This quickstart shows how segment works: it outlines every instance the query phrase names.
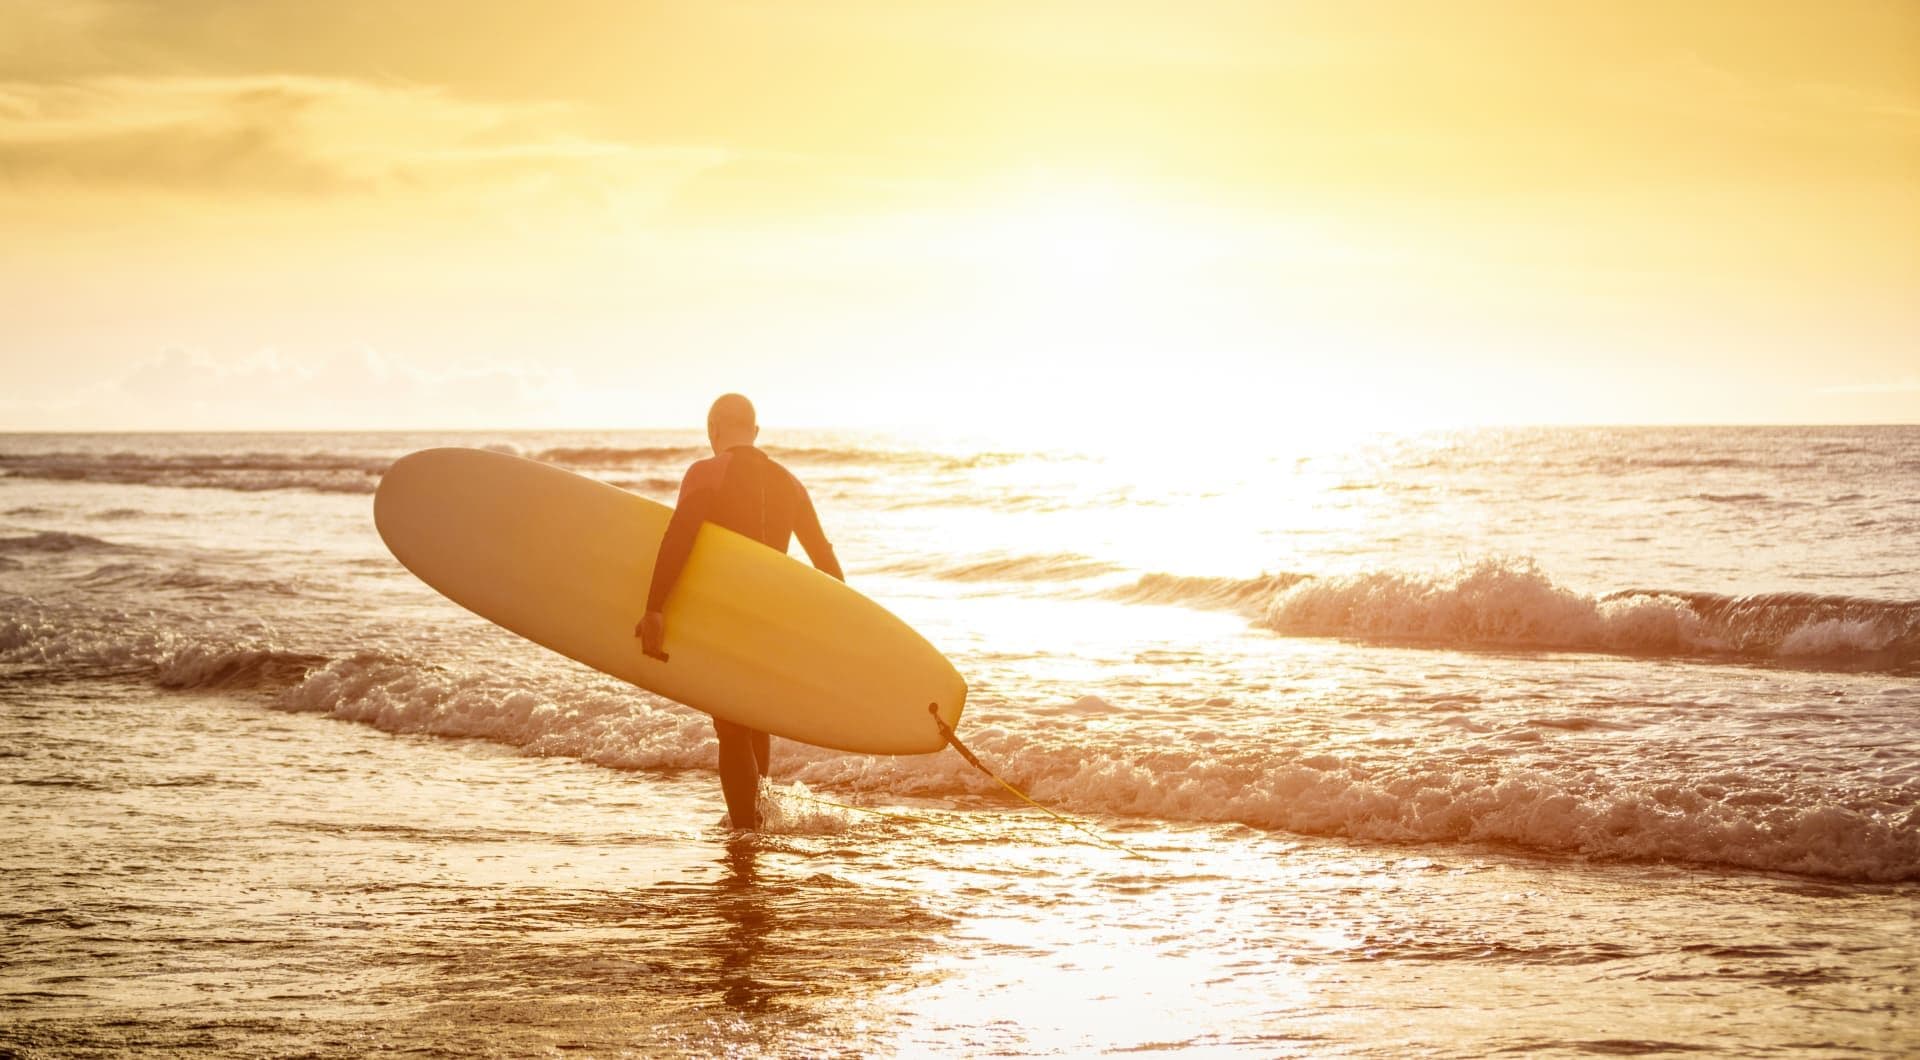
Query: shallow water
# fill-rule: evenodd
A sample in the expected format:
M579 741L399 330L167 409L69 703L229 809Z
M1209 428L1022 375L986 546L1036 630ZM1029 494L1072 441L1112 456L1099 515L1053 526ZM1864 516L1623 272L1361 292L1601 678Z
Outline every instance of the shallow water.
M1074 1054L1143 1049L1272 1055L1688 1052L1905 1053L1920 1047L1920 669L1920 577L1902 549L1920 504L1920 430L1547 432L1411 439L1172 470L1066 454L973 454L814 438L784 456L812 487L852 579L947 649L973 686L960 734L1007 778L1152 860L1099 845L1008 799L953 755L877 760L778 743L773 835L727 840L705 719L529 646L444 602L393 563L371 530L368 493L386 459L426 444L507 444L664 497L692 449L690 436L5 436L0 452L0 821L0 1045L57 1055L178 1048L246 1055L483 1052Z
M186 694L106 695L92 688L6 709L6 744L36 751L7 769L18 793L7 804L6 879L37 884L8 889L6 1015L16 1045L64 1050L190 1048L263 1055L368 1049L512 1055L562 1046L647 1052L1048 1052L1197 1047L1308 1055L1735 1047L1898 1049L1911 1043L1918 911L1908 889L1660 866L1596 865L1495 852L1363 845L1222 827L1105 821L1114 834L1158 861L1073 843L1042 819L996 807L911 806L916 821L851 814L786 799L801 832L728 842L711 822L718 805L705 774L639 775L520 755L484 742L403 737ZM82 725L137 740L61 738Z

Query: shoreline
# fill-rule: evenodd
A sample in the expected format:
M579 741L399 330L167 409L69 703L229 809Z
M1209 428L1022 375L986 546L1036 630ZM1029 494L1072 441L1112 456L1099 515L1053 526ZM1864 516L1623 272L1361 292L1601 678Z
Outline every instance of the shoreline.
M1913 1028L1895 970L1920 959L1920 942L1898 932L1920 909L1917 889L1654 865L1598 865L1454 848L1409 848L1258 834L1233 826L1115 831L1167 859L1151 864L1059 839L1056 828L1021 812L949 811L977 833L968 837L894 820L728 841L713 776L634 774L475 741L401 735L199 695L68 685L28 712L146 720L151 752L83 768L62 788L9 786L8 817L36 819L10 858L9 935L20 958L0 990L0 1040L31 1055L176 1048L230 1055L421 1048L499 1055L562 1048L697 1055L907 1051L1040 1053L1164 1045L1251 1054L1298 1048L1371 1056L1440 1040L1456 1053L1617 1040L1616 1009L1648 974L1710 988L1682 1006L1653 1004L1632 1039L1650 1050L1791 1040L1826 1019L1821 1034L1872 1051L1896 1050ZM1855 1010L1846 1020L1752 1006L1748 992L1777 983ZM1342 996L1352 990L1386 1019L1356 1022ZM1808 924L1809 937L1787 944L1773 936L1782 919ZM20 696L9 695L8 728L21 725Z

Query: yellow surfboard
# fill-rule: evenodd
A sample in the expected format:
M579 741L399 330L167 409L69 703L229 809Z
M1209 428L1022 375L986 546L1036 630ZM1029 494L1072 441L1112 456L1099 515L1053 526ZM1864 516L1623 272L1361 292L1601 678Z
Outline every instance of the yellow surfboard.
M643 612L655 557L672 509L607 484L546 464L490 451L444 447L398 459L381 480L373 502L376 527L394 556L426 583L478 615L575 660L706 713L801 742L858 753L909 754L938 751L945 743L928 707L949 727L957 725L966 694L965 681L949 661L907 624L862 594L797 560L711 523L704 525L665 610L667 662L644 655L633 629Z

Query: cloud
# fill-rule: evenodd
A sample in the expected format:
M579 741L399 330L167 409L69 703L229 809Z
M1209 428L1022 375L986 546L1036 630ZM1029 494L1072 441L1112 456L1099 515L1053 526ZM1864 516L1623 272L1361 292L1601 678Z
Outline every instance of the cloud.
M388 217L398 226L444 212L462 223L478 215L531 233L623 238L660 223L708 226L838 218L912 208L951 193L956 180L939 150L905 145L889 157L732 149L697 143L640 144L589 132L583 109L566 102L467 100L442 87L291 75L102 77L44 83L0 82L0 208L6 192L27 192L10 205L31 215L45 199L61 198L87 218L110 206L157 216L143 204L154 195L219 207L400 204L406 212Z
M304 147L298 135L302 112L321 97L289 86L141 85L117 79L78 85L0 87L0 176L15 186L44 184L228 191L323 192L341 188L348 175Z
M6 27L6 33L0 33L0 68L11 72L13 76L47 72L66 67L98 65L111 61L101 42L103 31L120 11L109 0L0 0L0 26Z
M551 102L479 102L459 99L438 88L347 79L275 75L243 77L99 77L54 83L0 82L0 181L16 187L115 191L138 190L224 196L457 195L598 187L650 191L658 199L690 176L725 159L725 153L711 148L642 147L570 131L571 108Z
M1594 90L1598 99L1625 106L1624 114L1642 119L1663 130L1673 148L1712 152L1715 158L1737 157L1767 163L1768 169L1820 174L1853 171L1905 180L1915 149L1920 147L1920 99L1906 85L1896 89L1865 83L1758 75L1713 62L1692 51L1680 51L1601 78ZM1756 168L1753 180L1767 172Z

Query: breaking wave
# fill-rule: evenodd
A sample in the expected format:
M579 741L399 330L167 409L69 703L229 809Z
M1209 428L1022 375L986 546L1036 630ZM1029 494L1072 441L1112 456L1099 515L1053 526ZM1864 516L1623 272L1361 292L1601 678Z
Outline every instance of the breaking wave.
M644 447L615 447L570 446L543 449L532 454L532 459L576 469L623 470L649 464L685 464L712 454L709 449L686 446Z
M78 577L76 583L92 590L109 589L119 592L135 590L154 590L178 592L191 597L211 597L228 598L248 594L261 594L278 597L293 597L301 595L304 582L298 578L237 578L187 566L161 568L135 563L108 563Z
M1488 844L1605 860L1682 862L1880 882L1920 879L1920 794L1908 787L1901 802L1877 801L1842 784L1825 788L1788 778L1654 771L1652 775L1607 777L1590 770L1432 755L1385 764L1300 747L1235 754L1204 749L1043 747L1026 735L991 730L971 740L973 748L1040 801L1085 812L1145 814L1176 820L1230 822L1292 833L1386 842Z
M917 557L872 569L874 573L899 574L967 582L1037 582L1076 581L1111 573L1119 569L1115 564L1074 553L1054 553L1034 555L993 554L966 558L944 557Z
M1074 812L1146 815L1187 822L1235 822L1277 831L1372 841L1494 844L1544 852L1631 861L1666 860L1867 881L1920 880L1920 809L1865 803L1848 791L1746 776L1598 777L1592 772L1448 760L1443 754L1392 767L1289 747L1249 754L1197 746L1088 745L1010 723L978 727L968 741L1009 779L1045 802ZM402 659L365 653L332 661L278 696L280 709L321 713L394 731L492 740L542 755L560 755L621 769L712 769L713 729L704 716L596 678L557 687L492 675L423 667ZM887 757L846 755L782 741L776 753L777 779L825 789L898 796L994 795L997 789L954 755Z
M49 452L0 454L0 477L259 492L281 490L352 494L373 494L381 475L401 453L373 454L362 452L233 452L207 453L53 451ZM672 467L675 477L687 464L712 454L706 446L557 446L527 449L504 441L483 447L585 472L654 471ZM777 459L801 465L870 465L956 471L1002 464L1023 458L1015 454L952 455L926 451L810 447L770 447L767 451Z
M1530 559L1488 559L1440 574L1387 570L1335 576L1282 573L1242 579L1151 574L1101 595L1124 602L1173 604L1240 611L1277 633L1292 636L1322 636L1471 649L1518 649L1773 660L1831 669L1903 672L1920 669L1920 603L1801 593L1738 595L1637 588L1595 595L1558 585Z
M53 452L49 453L0 455L0 474L20 478L257 492L283 490L354 494L373 494L379 478L391 461L385 458L333 453L291 454L287 453L163 454L126 452L106 453Z
M1134 582L1104 591L1101 595L1106 598L1128 603L1171 604L1211 609L1244 610L1260 606L1280 593L1308 579L1309 575L1282 572L1249 578L1187 576L1150 572Z
M1920 665L1920 603L1792 593L1737 596L1649 589L1590 595L1558 585L1530 561L1494 559L1438 575L1383 571L1303 581L1277 594L1266 607L1261 622L1278 633L1431 643L1447 647L1543 649L1643 655L1701 655L1802 661L1843 668L1899 670Z
M1528 758L1489 762L1483 753L1372 760L1314 747L1245 747L1238 741L1163 741L1143 732L1064 730L1038 706L1024 720L1002 714L972 724L968 743L1010 780L1046 803L1071 812L1140 815L1193 823L1235 822L1269 830L1371 841L1493 844L1548 853L1627 861L1666 860L1866 881L1920 880L1920 793L1904 788L1862 794L1840 778L1686 774L1680 765L1614 777ZM83 617L22 605L0 614L0 680L40 666L68 677L140 680L159 688L245 694L279 710L323 715L392 732L492 741L534 755L563 757L626 770L711 770L716 752L708 718L583 669L430 663L387 651L366 649L328 656L267 639L224 638L209 632L147 628L106 615ZM953 754L889 757L849 755L782 741L775 755L778 781L886 797L992 797L997 789ZM1072 709L1081 713L1115 709L1085 696Z
M799 465L851 465L906 466L944 470L962 470L1003 464L1025 458L1018 453L948 454L923 450L789 446L766 446L766 452L775 459ZM541 449L531 455L536 459L576 469L605 470L628 470L656 465L682 465L712 455L712 450L704 446L567 446Z
M81 619L14 600L0 616L0 663L14 676L68 679L113 678L147 681L157 687L176 690L231 690L280 688L294 685L327 661L326 656L255 638L213 638L175 629L143 625L112 613Z

